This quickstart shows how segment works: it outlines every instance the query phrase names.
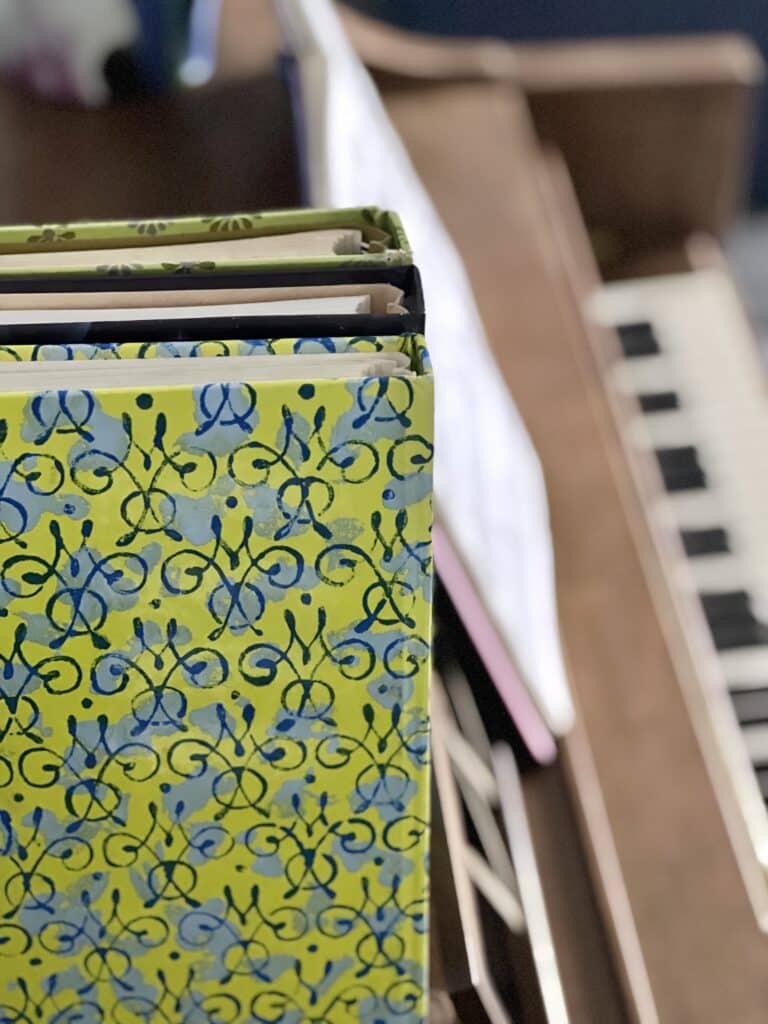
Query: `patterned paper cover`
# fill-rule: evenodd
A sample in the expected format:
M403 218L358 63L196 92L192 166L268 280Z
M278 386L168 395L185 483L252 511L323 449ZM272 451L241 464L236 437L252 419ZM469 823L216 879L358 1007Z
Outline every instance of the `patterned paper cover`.
M391 336L359 336L342 338L314 337L266 339L190 341L166 341L97 343L81 342L54 344L48 343L0 344L0 362L111 359L162 358L300 354L320 354L330 352L384 352L412 350L418 359L418 367L423 373L428 366L428 354L419 336L395 335Z
M135 273L188 274L247 269L258 271L301 269L369 268L390 265L411 265L411 249L399 218L395 213L373 206L349 209L305 209L155 220L78 222L67 224L0 226L0 254L46 252L106 248L126 248L125 258L120 264L98 267L99 273L111 276L128 276ZM264 259L257 261L215 261L144 264L130 260L130 247L257 237L331 228L360 229L368 248L360 254L297 259ZM29 277L39 273L80 277L89 272L87 267L71 266L37 272L32 268L0 270L0 277Z
M422 1022L426 1016L428 795L427 689L430 651L431 559L432 378L425 371L414 377L89 392L75 390L4 396L0 418L0 1022L228 1024L239 1022ZM420 338L411 338L414 367L427 368Z

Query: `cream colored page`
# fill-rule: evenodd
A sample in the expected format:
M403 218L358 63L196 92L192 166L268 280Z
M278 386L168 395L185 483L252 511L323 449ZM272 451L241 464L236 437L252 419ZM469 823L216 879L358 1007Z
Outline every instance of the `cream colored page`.
M368 376L411 375L408 356L403 353L326 353L318 355L272 355L262 358L235 356L224 359L212 357L178 360L151 360L133 359L116 361L89 360L4 363L0 374L0 393L69 389L91 390L102 388L141 387L153 388L180 385L201 386L209 384L285 380L310 380Z
M319 315L334 316L357 314L366 314L370 312L370 298L365 296L332 297L264 302L236 303L223 305L177 306L146 308L75 309L25 310L0 311L0 325L57 324L73 323L177 320L235 317L315 316Z
M268 288L215 288L209 289L193 288L181 290L141 290L62 292L30 292L0 293L0 310L47 310L129 308L205 305L221 305L244 302L267 302L304 299L358 296L370 297L371 313L403 313L403 292L394 286L380 283L335 285Z

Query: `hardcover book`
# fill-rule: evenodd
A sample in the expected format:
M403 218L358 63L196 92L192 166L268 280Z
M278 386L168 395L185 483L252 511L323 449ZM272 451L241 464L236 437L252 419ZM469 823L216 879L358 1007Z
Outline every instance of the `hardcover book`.
M0 389L0 1020L228 1022L425 1020L427 979L428 717L431 605L432 377L420 336L331 338L79 345L4 346Z

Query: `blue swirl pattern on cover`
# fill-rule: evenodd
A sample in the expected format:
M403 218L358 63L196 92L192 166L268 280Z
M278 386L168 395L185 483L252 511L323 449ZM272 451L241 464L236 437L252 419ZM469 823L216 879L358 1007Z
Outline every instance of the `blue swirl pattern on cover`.
M417 1024L425 1019L428 778L427 680L430 648L431 378L392 378L340 382L243 384L154 391L55 392L5 398L0 427L0 1023L252 1024Z

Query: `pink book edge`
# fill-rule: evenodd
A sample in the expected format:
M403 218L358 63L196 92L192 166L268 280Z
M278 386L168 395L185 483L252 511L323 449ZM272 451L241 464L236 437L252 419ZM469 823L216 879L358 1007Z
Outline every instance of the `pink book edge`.
M472 642L526 747L536 762L543 765L552 763L557 757L556 743L526 686L506 646L486 610L475 585L456 552L445 530L435 522L432 538L435 565L440 579L453 603Z

